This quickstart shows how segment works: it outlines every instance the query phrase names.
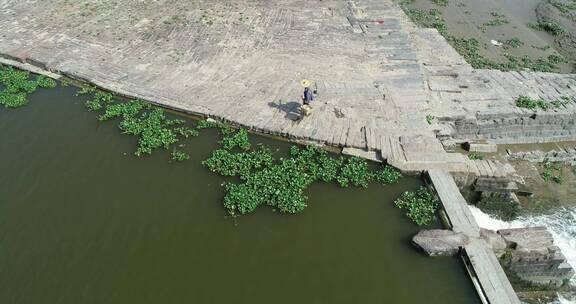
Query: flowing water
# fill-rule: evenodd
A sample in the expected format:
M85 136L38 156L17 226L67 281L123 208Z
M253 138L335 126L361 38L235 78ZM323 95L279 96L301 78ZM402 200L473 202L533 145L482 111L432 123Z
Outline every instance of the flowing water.
M510 222L507 222L496 219L484 213L479 209L473 206L469 206L480 227L493 230L512 228L516 228L542 226L546 227L551 233L554 239L555 244L559 247L570 265L576 269L576 208L560 208L547 214L532 216L524 216ZM564 299L560 298L561 303L576 303L576 299ZM571 285L576 286L576 276L570 282Z
M41 90L31 95L28 107L12 110L0 109L0 304L74 303L384 303L478 303L476 294L459 258L428 258L410 245L410 239L419 229L391 204L398 195L421 185L420 179L408 177L391 186L372 185L367 189L342 189L330 184L315 184L308 190L309 207L300 215L279 214L263 207L253 214L234 219L227 217L222 205L223 191L220 185L225 179L209 172L199 164L217 145L217 132L208 130L186 144L185 149L191 153L191 160L181 163L172 163L166 150L141 159L132 156L136 143L133 137L120 134L114 122L98 123L95 113L85 111L82 99L74 96L75 88L66 87L49 90ZM263 142L285 154L290 145L253 135L253 141Z

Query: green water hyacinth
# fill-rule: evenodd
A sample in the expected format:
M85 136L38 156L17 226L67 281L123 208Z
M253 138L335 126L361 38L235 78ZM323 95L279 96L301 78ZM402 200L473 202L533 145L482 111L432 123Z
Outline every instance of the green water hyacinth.
M178 150L174 150L171 154L172 158L172 160L178 161L182 161L187 160L191 157L188 154L182 151Z
M237 129L212 120L200 120L195 127L186 125L187 120L167 118L164 110L138 100L119 101L112 94L99 91L91 87L81 89L80 94L93 94L93 98L86 103L87 109L101 112L98 118L100 121L119 120L118 127L125 134L136 136L138 140L138 146L135 152L136 156L147 155L160 148L172 150L171 155L173 161L185 161L191 157L179 148L184 145L179 144L181 140L198 136L202 129L217 128L222 137L219 142L220 148L214 151L211 156L201 163L209 170L225 177L237 177L236 182L229 181L224 183L225 188L224 205L230 214L236 216L252 212L259 206L266 205L285 213L298 213L305 209L308 199L304 191L314 182L335 182L342 187L353 186L367 188L370 182L376 181L384 185L393 183L401 177L401 172L389 166L383 166L373 171L365 159L354 157L333 156L326 151L314 146L303 147L291 146L289 157L276 159L271 150L261 145L254 148L250 142L247 130L241 128Z
M368 184L371 180L372 176L367 163L365 160L358 157L350 157L345 163L341 169L341 173L337 178L338 183L343 187L347 187L351 184L357 187L367 188Z
M104 104L110 103L113 100L114 96L112 93L108 93L101 91L96 91L96 92L93 98L87 101L85 105L89 110L93 111L97 111L102 109Z
M139 114L142 110L152 108L147 104L138 100L131 100L131 101L112 104L107 104L105 110L104 114L100 115L98 119L101 121L106 121L114 118L121 117L125 119L134 117Z
M243 150L249 150L251 147L248 137L248 132L244 129L240 129L236 132L230 131L226 129L222 129L225 134L223 138L219 143L225 149L230 150L237 147Z
M406 211L406 215L415 223L420 226L428 225L435 219L437 210L439 205L439 202L436 196L429 190L425 187L421 187L415 192L408 191L403 193L394 203L396 207Z
M272 165L274 159L270 150L264 147L260 147L260 149L249 152L235 153L225 149L220 149L213 152L212 156L203 162L203 165L213 172L225 176L239 176L242 180L246 180L251 173L255 170L259 170Z
M168 149L179 141L181 137L187 138L197 136L199 131L182 125L186 122L180 119L168 119L163 109L154 107L149 104L139 100L119 101L114 101L113 94L91 89L89 86L88 89L83 89L80 94L94 93L93 98L86 103L87 108L92 111L104 110L103 114L99 115L98 119L101 121L106 121L117 118L121 119L118 125L119 129L125 134L138 136L138 146L135 152L136 156L150 155L156 149L161 148ZM175 149L172 153L172 159L178 161L183 161L190 158L185 152Z
M38 87L43 88L54 88L57 84L55 80L42 75L36 76L35 78L27 71L18 70L11 67L2 65L0 63L0 104L7 108L16 108L24 106L28 103L27 95L36 91Z
M400 171L391 166L387 165L383 166L372 174L374 180L382 184L386 185L391 184L395 182L402 177L402 175Z
M313 146L302 148L291 146L290 157L275 160L270 150L263 147L250 152L235 152L225 149L216 150L203 164L211 171L224 176L238 176L242 182L238 184L229 182L225 184L226 194L224 198L224 205L231 215L239 215L249 213L255 210L258 206L267 205L285 213L297 213L303 211L307 204L307 197L304 192L311 184L318 181L329 182L336 182L343 187L353 186L360 187L367 187L369 182L375 180L384 184L390 184L402 177L399 171L389 166L385 166L373 173L364 159L353 157L349 158L339 157L333 157L323 150Z

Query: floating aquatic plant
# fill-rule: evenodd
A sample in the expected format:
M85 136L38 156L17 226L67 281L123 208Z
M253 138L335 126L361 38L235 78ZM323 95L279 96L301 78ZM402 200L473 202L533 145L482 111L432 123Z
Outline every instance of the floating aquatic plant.
M302 211L307 205L307 198L304 192L311 184L317 181L332 182L337 181L343 188L352 185L359 187L367 187L370 181L376 180L384 184L394 183L402 175L396 169L386 166L375 172L370 171L365 160L355 157L347 158L330 156L326 151L313 146L302 148L291 146L290 157L275 160L270 150L262 147L250 152L235 152L225 149L216 150L203 164L211 171L225 176L238 176L241 180L241 184L225 183L226 192L224 203L230 214L235 215L250 213L261 205L268 205L287 213L296 213Z
M8 108L15 108L23 106L28 103L27 95L36 91L38 87L43 88L52 88L57 85L55 80L42 75L40 75L33 77L30 72L19 70L9 66L0 65L0 84L1 88L0 93L0 104Z
M364 159L357 157L348 158L344 165L342 166L341 171L337 179L338 183L343 187L347 187L351 184L355 186L360 187L367 188L372 176L367 163Z
M248 152L235 153L225 149L219 149L213 152L212 156L204 161L203 164L211 171L224 176L238 176L244 180L255 170L258 170L272 165L274 158L270 150L261 146L260 148L254 151Z
M237 147L243 150L249 150L251 147L248 137L248 132L244 129L240 129L236 132L232 132L224 131L228 133L226 133L220 143L222 147L229 150Z
M189 159L190 157L188 154L180 150L174 150L171 154L173 160L178 161L184 161Z
M89 110L93 111L97 111L102 109L103 105L109 103L113 100L114 96L113 94L104 92L102 91L96 91L96 92L93 98L87 101L85 105Z
M425 187L421 187L415 192L408 191L403 193L394 203L396 207L406 211L406 215L414 222L418 225L421 226L430 224L435 218L437 209L439 205L439 202L435 194Z
M239 178L240 183L226 182L225 187L224 207L233 215L239 215L251 212L261 205L267 205L286 213L296 213L302 211L307 205L307 197L304 191L315 181L336 182L342 187L367 187L370 182L375 181L385 184L393 183L401 177L401 172L387 165L375 170L371 170L366 160L356 157L334 157L324 150L313 146L302 148L292 145L289 158L276 159L270 149L260 145L253 149L246 129L236 129L213 120L200 120L195 127L187 126L185 120L167 118L163 109L154 107L147 103L137 100L122 101L114 99L114 95L86 87L80 94L94 94L92 99L85 104L90 110L102 112L97 119L104 121L119 119L118 127L125 133L138 137L138 146L134 154L140 156L150 154L157 148L172 149L171 156L174 161L183 161L189 159L189 155L175 147L180 140L197 136L202 129L217 128L223 137L219 142L221 148L214 151L210 157L201 163L212 172L223 176Z
M384 165L378 170L373 173L373 179L378 182L385 185L394 183L395 182L402 177L402 175L400 171L393 167L392 166Z

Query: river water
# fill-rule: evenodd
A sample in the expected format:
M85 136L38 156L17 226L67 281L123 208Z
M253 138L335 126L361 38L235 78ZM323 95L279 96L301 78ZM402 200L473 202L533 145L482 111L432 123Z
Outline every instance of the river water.
M223 191L220 186L225 179L209 172L199 164L217 146L217 133L209 130L187 144L185 149L191 152L191 160L181 163L172 163L167 152L162 151L142 159L132 156L136 143L136 138L120 134L114 122L98 123L95 113L85 111L82 98L74 96L76 88L65 87L49 90L40 90L30 96L30 104L23 108L12 110L0 109L0 303L18 304L59 303L417 303L479 303L459 258L428 258L410 245L409 239L419 229L391 204L398 195L422 184L418 178L406 177L393 186L371 185L369 189L343 189L327 184L315 184L309 190L309 207L300 215L284 215L263 207L253 214L234 219L227 217L222 205ZM263 142L285 154L289 144L255 136L252 141Z

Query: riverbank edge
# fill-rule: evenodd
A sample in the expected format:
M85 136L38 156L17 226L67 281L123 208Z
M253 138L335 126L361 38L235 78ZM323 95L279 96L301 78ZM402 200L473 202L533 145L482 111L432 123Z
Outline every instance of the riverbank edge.
M310 138L300 137L267 129L258 128L254 128L238 122L227 119L217 115L213 115L173 106L168 98L165 102L159 102L157 97L153 96L148 96L130 92L119 87L113 84L108 84L73 73L64 71L47 69L46 65L36 61L27 60L21 61L17 58L0 53L0 64L11 66L23 70L48 77L57 80L70 79L72 83L79 86L84 85L91 85L96 87L100 90L106 91L112 93L118 97L128 99L139 99L143 101L160 107L175 114L196 120L206 119L210 118L235 127L241 127L246 129L251 133L277 140L304 145L313 145L333 153L340 154L345 154L342 150L349 148L368 153L368 152L353 147L331 145L327 143L314 140ZM347 155L360 157L370 161L381 163L385 162L373 156L363 155L359 152L358 155L347 154ZM414 175L421 175L408 172L403 172L403 174Z

